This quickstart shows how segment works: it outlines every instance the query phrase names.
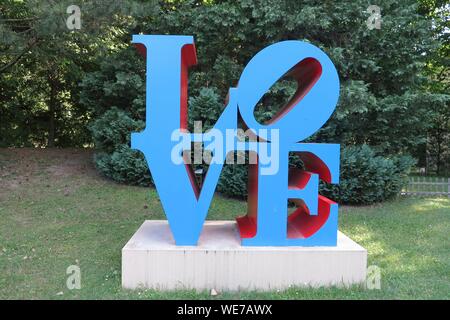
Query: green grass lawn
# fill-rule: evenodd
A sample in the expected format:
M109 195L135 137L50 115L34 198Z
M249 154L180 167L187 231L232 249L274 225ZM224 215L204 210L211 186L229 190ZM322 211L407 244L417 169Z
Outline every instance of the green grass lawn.
M92 166L90 151L78 150L38 150L22 149L16 150L0 149L0 299L106 299L129 298L135 299L210 298L209 292L179 291L174 292L138 291L129 291L121 289L121 249L145 219L165 219L157 194L154 189L119 185L98 176ZM287 299L319 299L323 298L342 299L379 298L396 299L450 299L450 200L446 198L401 198L390 202L368 207L340 207L339 226L341 230L367 249L369 254L368 264L379 266L382 276L380 290L368 290L361 287L309 289L292 288L286 291L264 293L260 292L220 293L216 298L248 299L252 298ZM231 219L246 212L247 203L215 196L207 219ZM81 268L81 290L68 290L66 286L66 267L76 264Z

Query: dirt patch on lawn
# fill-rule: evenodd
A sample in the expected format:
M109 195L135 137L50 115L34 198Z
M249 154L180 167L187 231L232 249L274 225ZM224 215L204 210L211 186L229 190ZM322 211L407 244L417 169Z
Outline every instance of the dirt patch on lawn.
M19 188L23 185L35 182L45 176L47 180L51 181L55 179L58 180L69 177L78 176L83 176L98 177L93 161L93 149L66 149L48 148L44 149L24 148L0 148L0 194L15 189Z

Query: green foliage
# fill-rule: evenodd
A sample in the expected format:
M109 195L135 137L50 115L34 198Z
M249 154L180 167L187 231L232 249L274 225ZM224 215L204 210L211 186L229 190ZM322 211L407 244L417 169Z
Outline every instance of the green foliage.
M82 9L82 30L69 31L65 25L66 9L71 1L18 1L6 0L1 3L0 42L0 115L2 122L0 129L0 146L86 146L93 141L98 153L96 160L98 168L106 175L121 182L145 184L133 174L125 175L126 160L139 170L148 171L141 155L128 147L130 132L143 127L145 103L145 63L130 46L131 35L141 32L145 34L194 34L199 64L189 71L189 128L193 130L193 121L202 121L204 131L214 125L224 107L229 88L237 85L240 74L246 64L258 51L275 42L292 39L308 41L324 50L336 66L341 82L341 95L335 112L331 118L308 142L334 142L346 147L366 144L390 160L399 154L411 154L419 160L419 165L428 167L437 172L446 170L450 126L448 84L448 22L446 2L422 0L379 0L382 17L381 29L369 30L366 24L368 2L363 0L331 2L327 1L256 0L114 1L79 0L78 4ZM295 83L284 77L274 84L255 107L255 118L261 122L267 121L287 102L295 90ZM235 196L246 196L246 166L225 166L218 188L222 192Z
M142 154L134 150L131 150L128 145L121 144L117 146L114 152L110 154L102 152L97 153L94 158L97 169L106 176L118 182L123 183L145 186L153 184L147 165Z
M243 164L225 164L222 171L217 187L217 191L225 195L237 198L246 198L248 193L247 189L248 187L248 166Z
M429 117L431 124L428 129L426 143L423 149L416 153L420 162L420 166L425 168L428 173L434 172L438 175L445 175L450 176L450 94L450 50L450 7L446 1L436 0L421 0L420 11L427 16L433 21L435 38L438 45L436 50L432 52L425 68L425 73L429 79L426 85L426 90L431 93L427 97L427 104L430 110Z
M92 140L86 127L92 114L86 104L80 104L79 89L78 85L86 73L98 69L98 57L104 57L115 51L123 49L129 41L129 33L136 24L136 19L155 14L159 9L156 1L121 1L81 0L74 3L81 8L81 30L70 30L66 25L68 5L75 4L71 1L31 0L27 1L3 0L0 3L0 89L0 117L2 121L0 146L57 146L61 147L74 146L88 146ZM132 80L123 75L120 83L125 84ZM117 93L122 96L127 94L124 91ZM119 90L118 86L110 90Z
M93 72L87 73L80 84L80 104L90 109L94 118L101 117L106 111L115 106L129 113L135 119L143 119L145 112L145 82L144 78L145 70L145 66L142 59L136 52L134 48L129 47L121 51L112 53L106 58L101 59L98 70Z
M112 153L118 147L122 145L128 145L130 142L130 132L143 130L145 123L139 120L134 120L125 112L115 107L113 107L96 120L90 128L96 147L100 150L105 152Z
M368 145L345 147L341 154L341 172L339 185L333 185L321 184L321 193L332 199L341 203L354 204L369 204L386 200L398 195L407 178L411 168L416 163L410 156L401 156L388 158L377 155Z
M224 104L221 101L216 89L212 87L202 87L200 90L198 95L193 97L189 98L189 108L188 115L189 127L190 131L194 131L194 121L201 121L202 123L203 130L211 129L214 125L222 112L224 108Z
M241 71L250 58L262 48L275 42L290 39L307 40L320 47L330 55L338 70L341 81L341 96L335 113L323 128L307 141L314 142L336 142L346 146L368 144L387 157L378 159L373 166L382 172L392 169L391 175L396 175L393 160L396 154L417 152L418 148L425 143L427 130L431 125L431 117L425 99L432 99L421 91L426 80L422 72L428 54L436 47L432 35L433 31L429 17L421 14L415 1L406 0L399 4L395 1L385 1L381 4L383 21L381 30L369 30L365 23L368 17L365 11L367 3L363 1L331 3L299 1L251 1L247 0L202 2L189 0L161 3L161 14L154 16L138 21L137 27L149 34L194 34L198 54L198 65L189 72L189 129L193 130L193 121L202 121L204 131L211 128L224 108L224 101L230 87L236 86ZM139 59L130 49L124 49L100 62L100 69L85 76L82 84L81 103L90 108L95 118L104 119L106 110L115 107L124 110L131 119L144 121L144 61ZM261 123L271 118L295 91L295 84L289 78L281 78L255 106L255 116ZM218 186L218 191L231 196L245 197L247 186L247 167L243 165L225 165ZM398 184L385 182L383 195L364 195L355 203L379 201L390 197L391 190L398 190ZM103 130L100 135L109 134L122 148L129 139L129 132L107 132ZM117 147L103 144L96 136L96 126L92 130L98 151L111 155ZM105 174L115 176L112 167ZM353 190L350 185L342 190ZM104 135L101 141L108 141Z
M348 204L369 204L386 200L398 195L407 180L411 167L415 164L415 160L409 156L397 156L385 157L377 155L376 152L367 145L346 147L341 151L341 170L340 181L338 185L329 185L321 182L320 193L338 202ZM239 198L245 198L247 195L247 184L248 170L246 165L225 165L223 169L221 178L218 184L218 191L226 195ZM290 165L300 167L304 164L295 157L290 157Z
M130 150L130 138L131 132L137 132L143 130L145 126L143 119L145 112L145 84L143 76L145 71L140 59L134 49L128 48L111 55L100 63L99 70L86 75L81 83L80 103L90 110L95 119L89 127L97 153L94 159L98 170L104 175L118 182L141 185L148 185L152 183L147 165L142 154L135 150Z
M336 142L346 145L361 144L365 143L377 147L387 153L413 152L425 141L426 129L430 124L426 106L421 103L419 98L425 78L422 73L428 54L436 48L432 35L433 31L431 21L425 15L420 15L416 1L382 1L379 5L382 9L382 26L380 30L369 30L365 23L369 15L365 11L368 5L365 1L324 2L308 1L222 1L208 5L199 5L197 1L183 1L165 12L158 27L150 28L152 33L161 30L176 34L182 30L186 34L194 34L198 50L199 64L191 73L191 91L198 92L200 86L216 87L220 96L226 96L229 86L237 83L239 72L252 56L260 49L275 42L290 39L307 40L320 47L329 55L337 67L341 81L341 97L334 117L309 141L322 142ZM292 86L284 79L272 87L270 91L256 107L256 116L261 122L268 119L292 96Z
M135 150L131 150L129 146L130 140L130 132L139 131L144 128L144 122L133 120L126 112L115 107L113 107L102 116L95 121L90 127L94 141L98 151L94 158L97 169L104 175L118 182L140 185L148 185L152 183L148 168L144 159L143 155Z
M98 151L94 158L97 169L104 175L118 182L140 185L147 185L152 184L152 182L147 165L143 156L140 152L130 149L130 133L139 131L144 128L144 122L139 120L133 120L126 112L115 107L113 107L96 120L90 127L93 139Z

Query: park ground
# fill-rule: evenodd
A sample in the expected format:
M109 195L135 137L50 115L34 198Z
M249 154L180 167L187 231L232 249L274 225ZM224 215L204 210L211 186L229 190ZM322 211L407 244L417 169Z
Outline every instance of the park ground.
M121 249L145 219L165 219L156 191L152 188L147 188L119 185L100 176L95 171L92 160L92 151L75 149L0 149L0 299L227 299L450 299L450 198L400 198L384 203L371 206L359 207L341 206L339 214L339 229L368 249L368 264L378 266L381 271L381 290L368 290L361 286L349 288L293 288L279 292L248 292L232 293L222 292L212 298L208 292L183 291L163 292L149 290L131 291L121 289ZM246 212L246 203L217 195L210 208L208 219L231 219ZM66 284L66 270L71 265L79 265L81 272L81 290L68 290Z

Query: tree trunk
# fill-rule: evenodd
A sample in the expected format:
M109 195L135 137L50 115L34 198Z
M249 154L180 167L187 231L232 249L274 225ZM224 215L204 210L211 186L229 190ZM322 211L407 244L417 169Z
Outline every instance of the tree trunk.
M440 167L441 159L441 148L442 138L441 134L442 134L439 130L437 142L438 147L437 152L437 160L436 158L437 166L437 175L439 176L441 173L441 165Z
M58 80L56 75L49 74L47 80L48 80L48 84L50 88L50 94L48 102L48 134L47 147L53 148L55 146L56 134L56 114L58 107Z
M51 104L49 107L49 122L48 137L48 141L47 146L50 147L54 147L55 143L55 125L54 108Z
M55 132L56 128L55 121L55 115L57 100L57 93L55 81L50 77L49 78L50 94L48 106L49 110L49 114L48 135L48 139L47 146L50 147L54 147L55 145Z

